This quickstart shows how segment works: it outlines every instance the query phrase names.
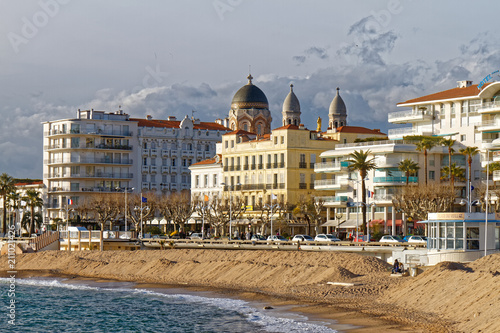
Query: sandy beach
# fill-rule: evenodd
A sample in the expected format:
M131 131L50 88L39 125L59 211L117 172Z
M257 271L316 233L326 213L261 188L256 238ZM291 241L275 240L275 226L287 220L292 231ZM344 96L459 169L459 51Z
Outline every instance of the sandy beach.
M143 284L165 285L217 290L232 293L248 300L266 299L272 304L288 304L312 316L334 319L340 323L364 327L348 330L352 332L495 332L500 330L500 313L497 306L500 302L500 254L491 255L468 264L444 263L428 268L416 277L390 278L390 265L374 257L343 253L218 250L169 249L150 251L65 252L55 251L16 255L16 268L18 277L36 275L69 276L79 278L108 279L119 281L131 281ZM0 261L0 270L5 276L8 269L6 256L2 256L5 260ZM327 284L329 282L341 282L354 284L346 287Z

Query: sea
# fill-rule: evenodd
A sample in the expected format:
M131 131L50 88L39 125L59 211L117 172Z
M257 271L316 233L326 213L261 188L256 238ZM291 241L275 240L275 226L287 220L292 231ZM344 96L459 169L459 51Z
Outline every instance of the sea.
M12 281L7 278L0 278L0 291L2 306L0 317L0 332L193 332L229 332L233 333L264 332L285 332L290 333L309 332L328 333L337 331L331 328L333 323L321 320L311 321L306 315L281 308L264 309L263 304L230 297L209 292L172 288L142 288L133 283L107 281L103 282L57 278L37 277L33 278L18 278Z

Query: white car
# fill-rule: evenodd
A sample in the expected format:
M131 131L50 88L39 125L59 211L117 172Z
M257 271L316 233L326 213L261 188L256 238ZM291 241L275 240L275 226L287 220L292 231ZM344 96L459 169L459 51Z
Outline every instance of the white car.
M293 241L298 241L303 242L314 241L314 240L311 236L307 235L298 234L300 235L295 235L292 240Z
M427 244L427 240L426 237L422 236L410 236L407 241L409 243L426 244Z
M267 241L286 241L288 240L283 237L284 236L278 235L280 236L276 235L270 235L269 237L268 235Z
M340 239L331 234L318 234L314 239L314 241L321 242L336 242L340 241Z
M384 243L398 243L403 242L403 240L400 236L384 235L379 241L379 242Z

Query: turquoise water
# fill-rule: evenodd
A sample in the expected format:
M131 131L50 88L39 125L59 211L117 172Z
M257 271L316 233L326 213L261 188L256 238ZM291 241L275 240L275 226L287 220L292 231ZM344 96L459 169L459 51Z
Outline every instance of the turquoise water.
M174 289L146 289L136 288L130 283L114 283L82 282L74 283L70 280L39 278L15 279L15 297L9 297L10 286L8 279L0 278L0 291L3 307L0 323L0 332L178 332L229 332L233 333L262 332L337 332L319 323L311 322L304 316L272 310L264 310L242 300L230 298L210 297L203 293L195 293ZM8 324L9 304L11 299L15 299L15 325Z

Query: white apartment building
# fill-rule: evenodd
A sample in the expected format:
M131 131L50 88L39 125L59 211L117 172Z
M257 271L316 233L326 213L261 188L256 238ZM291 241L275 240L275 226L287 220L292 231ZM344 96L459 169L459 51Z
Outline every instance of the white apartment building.
M168 120L154 120L149 116L145 119L133 119L121 110L109 113L95 110L78 110L76 118L64 119L44 122L44 147L43 182L47 189L46 210L50 220L56 217L66 218L69 199L76 205L90 193L99 192L112 192L128 190L129 192L154 191L165 193L190 189L190 178L189 165L215 155L216 143L228 129L216 123L207 123L185 117L181 122L170 116Z
M360 219L357 215L358 207L348 207L350 202L359 202L356 191L359 180L350 181L347 179L356 179L357 174L348 172L346 160L349 154L357 150L370 150L377 164L377 168L369 173L366 183L367 193L372 194L368 200L370 213L367 219L383 224L385 233L389 230L396 231L392 226L392 220L396 220L396 226L405 218L396 212L392 202L392 196L398 188L406 184L406 177L397 168L399 162L408 158L418 162L421 167L416 177L410 177L409 182L425 182L423 153L416 151L415 144L403 141L405 136L414 135L421 135L450 138L456 140L452 162L467 169L466 156L459 154L459 149L469 146L477 147L484 153L473 157L471 182L476 189L486 176L479 160L491 160L486 157L486 150L495 150L500 131L500 81L484 85L480 89L470 81L459 81L456 88L412 99L398 104L397 106L411 109L388 114L389 122L395 124L411 124L411 126L389 130L388 135L391 140L366 143L340 144L333 150L321 153L322 163L317 163L315 168L316 172L333 174L337 184L344 184L341 188L326 185L320 187L327 190L336 190L335 196L325 198L328 209L328 226L337 226L340 222L346 220L339 226L352 229ZM441 146L437 146L428 152L428 181L439 181L442 167L448 165L448 148ZM460 197L473 201L476 195L473 189L468 198L466 182L456 182L454 186L462 188ZM500 155L493 151L493 161L500 160Z
M223 177L223 171L221 155L216 155L215 157L195 163L188 168L191 170L191 198L194 200L205 200L205 195L210 200L215 197L221 197L223 188L222 189Z

